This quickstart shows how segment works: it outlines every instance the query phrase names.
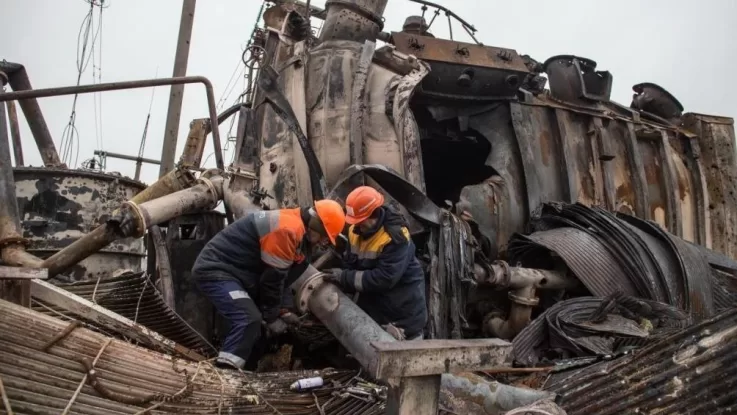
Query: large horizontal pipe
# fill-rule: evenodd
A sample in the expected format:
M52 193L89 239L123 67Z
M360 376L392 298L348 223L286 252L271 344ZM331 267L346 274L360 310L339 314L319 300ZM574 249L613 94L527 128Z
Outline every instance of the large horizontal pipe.
M200 76L187 76L185 77L163 78L118 82L105 83L86 85L51 88L12 92L0 95L0 102L12 100L23 100L46 97L90 93L171 85L179 85L196 83L200 83L204 85L206 89L210 121L213 126L218 125L218 119L212 83L207 78ZM224 164L219 132L218 128L213 128L212 133L217 167L222 170L224 169Z
M134 216L135 224L134 233L123 235L127 237L142 237L150 226L158 225L181 215L214 208L222 197L223 177L217 176L208 179L204 178L199 179L200 183L192 187L140 204L130 201L124 203L124 211Z

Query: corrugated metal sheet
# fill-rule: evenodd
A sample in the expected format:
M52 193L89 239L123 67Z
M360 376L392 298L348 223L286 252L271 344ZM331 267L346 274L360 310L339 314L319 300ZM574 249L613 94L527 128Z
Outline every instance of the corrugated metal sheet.
M737 412L737 396L734 392L737 380L737 310L733 309L685 330L676 333L656 343L613 361L601 363L582 370L554 376L545 388L559 395L557 402L571 415L597 415L645 413L650 414L712 414Z
M67 322L0 300L0 376L13 411L17 414L59 415L72 399L71 414L137 414L149 408L151 414L294 414L314 415L381 414L384 406L382 399L367 399L354 396L348 386L357 386L356 372L338 372L330 370L319 372L290 372L263 374L218 370L207 362L195 363L158 353L81 328L76 329L44 352L44 346L67 326ZM290 392L288 386L297 379L317 375L324 376L326 386L309 393ZM91 364L99 354L94 371L97 386L92 386L90 381L82 382L86 373L85 366ZM0 402L0 413L4 413Z
M212 345L190 326L165 303L163 298L145 273L132 273L128 272L115 277L99 280L82 281L69 284L58 284L59 287L110 310L146 327L177 343L194 350L206 356L214 356L217 352ZM35 310L56 316L60 314L66 314L54 307L34 299ZM103 332L108 331L103 328Z

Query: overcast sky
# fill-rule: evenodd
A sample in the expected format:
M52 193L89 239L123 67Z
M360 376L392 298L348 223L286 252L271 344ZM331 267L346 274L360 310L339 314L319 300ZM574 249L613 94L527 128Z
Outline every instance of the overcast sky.
M614 77L612 99L629 106L632 85L645 81L657 83L675 95L688 111L735 117L737 113L733 72L737 61L737 0L629 0L607 1L575 0L437 0L477 27L479 40L486 44L516 49L521 54L528 54L540 61L557 54L573 54L597 60L599 68L611 71ZM84 0L0 0L0 59L25 64L34 88L72 85L76 83L77 40L80 27L90 5ZM105 0L109 7L103 11L102 34L96 44L96 53L102 52L101 74L102 82L142 79L171 76L181 10L181 0ZM198 0L187 74L207 76L214 84L216 99L221 99L238 63L261 4L260 0ZM151 96L151 89L102 93L101 134L96 133L94 95L80 95L77 105L76 126L79 132L79 163L92 157L94 149L137 155ZM156 88L144 157L160 159L169 91L168 86ZM58 148L71 111L73 97L41 98L41 107ZM177 160L192 119L208 117L203 86L186 86L179 136ZM405 16L420 13L420 6L405 0L390 0L386 12L386 30L400 30ZM26 164L41 165L40 157L23 118L21 128ZM133 162L108 159L108 169L133 177ZM430 30L437 36L448 36L447 21L442 14ZM158 176L158 166L144 166L142 179L150 183ZM243 86L242 79L227 99L219 104L222 109L232 104ZM92 83L93 67L91 63L83 74L82 83ZM453 32L457 39L470 40L456 23ZM226 123L221 131L224 142L230 125ZM324 7L324 0L313 0L313 4ZM206 165L214 166L214 158L210 157Z

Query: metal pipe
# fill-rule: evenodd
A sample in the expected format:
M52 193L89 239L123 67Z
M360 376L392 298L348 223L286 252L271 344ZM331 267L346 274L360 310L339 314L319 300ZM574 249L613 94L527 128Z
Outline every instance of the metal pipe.
M509 298L511 302L510 311L506 320L492 313L487 318L484 325L485 332L491 335L502 339L509 340L513 339L531 320L532 309L539 303L539 299L536 297L535 288L529 285L509 293Z
M44 261L41 266L48 269L49 278L59 274L75 264L120 238L113 226L105 223L63 249L59 251ZM140 204L183 189L192 185L194 178L190 172L174 169L131 199L134 204ZM117 214L116 210L113 215Z
M502 261L497 261L487 266L476 263L474 266L474 272L476 280L479 284L493 286L497 288L504 288L519 289L530 286L540 289L556 290L570 288L578 284L578 280L567 277L565 272L540 269L517 267L511 267ZM488 275L490 270L492 275Z
M0 196L2 200L0 204L0 246L3 263L8 265L36 267L40 261L31 261L34 257L25 251L20 223L10 151L7 123L5 111L0 111ZM30 306L30 280L6 280L0 282L0 297L4 298L25 306Z
M40 89L14 92L0 94L0 102L15 100L26 100L34 98L112 91L171 85L182 85L196 83L202 83L206 89L210 120L213 125L217 125L217 119L216 104L212 84L207 78L200 76L185 76L187 77L163 78L116 82ZM219 169L224 169L224 164L219 132L218 128L213 128L212 132L216 163Z
M196 186L166 195L162 197L139 204L131 201L123 203L123 211L132 214L135 218L136 225L133 233L124 235L126 237L142 237L149 227L160 224L173 218L184 214L196 212L206 209L212 209L222 197L223 189L223 178L218 176L207 179L201 178Z
M376 353L370 343L375 342L393 342L397 340L384 330L336 286L332 284L324 282L323 278L325 274L310 265L294 283L291 287L297 309L301 312L309 311L317 317L363 367L373 373L376 362Z
M496 382L491 382L478 375L468 373L456 374L458 375L444 374L441 378L441 384L440 403L444 409L456 413L497 415L544 399L554 399L555 394L537 390L511 386Z
M161 162L159 177L163 176L173 169L174 165L184 88L183 85L172 85L171 89L166 121L165 134L162 147ZM183 0L179 31L173 71L173 77L182 77L186 75L190 47L196 0ZM217 126L216 117L211 120L213 126ZM223 169L223 166L219 164L218 168Z
M99 150L94 150L94 155L105 157L109 157L126 160L158 165L162 163L158 160L156 160L147 158L131 156L123 154L105 151Z
M8 98L7 95L13 95L13 93L7 93L2 96L8 100L19 99L19 104L23 112L39 151L44 165L48 167L59 167L64 166L60 159L56 148L42 113L36 97L14 98ZM0 64L0 70L6 74L10 85L15 93L20 92L31 91L33 90L24 65L2 61Z
M14 157L16 166L20 167L24 165L23 153L20 132L17 110L13 101L10 101L6 103L9 122L11 139L12 139Z

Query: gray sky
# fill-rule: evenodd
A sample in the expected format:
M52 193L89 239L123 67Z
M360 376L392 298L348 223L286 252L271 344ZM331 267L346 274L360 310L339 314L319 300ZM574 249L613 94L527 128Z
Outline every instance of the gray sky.
M516 49L521 54L528 54L540 61L557 54L573 54L597 60L599 69L609 70L614 75L613 100L629 106L632 85L645 81L657 83L676 95L687 111L737 117L737 102L733 97L731 72L737 63L737 49L732 45L737 36L737 0L626 0L612 1L566 0L547 1L539 0L435 0L451 8L478 29L477 38L485 44ZM0 0L2 12L0 16L0 58L24 64L35 88L72 85L76 83L77 36L89 6L84 0ZM98 39L96 52L102 52L101 74L102 82L150 78L171 76L182 0L105 0L110 5L103 13L102 38ZM214 83L216 100L224 94L252 29L261 0L198 0L187 75L204 75ZM96 134L94 95L80 95L77 105L76 126L78 130L79 162L91 158L95 149L137 155L151 96L149 89L102 93L101 134ZM169 87L156 88L144 157L160 159ZM72 96L40 99L41 107L58 148L71 111ZM208 116L203 86L195 85L186 87L177 152L178 159L191 120ZM386 13L386 30L399 30L406 15L420 14L420 6L405 0L390 0ZM40 157L22 116L21 127L26 164L41 165ZM133 176L134 167L132 162L108 159L108 170ZM448 36L447 19L441 14L430 30L437 36ZM144 166L142 179L150 183L158 176L158 166ZM240 79L237 86L220 107L231 105L243 87ZM83 74L82 83L92 83L93 67L91 63ZM457 39L471 40L456 23L453 31ZM230 126L227 122L220 130L224 141ZM325 0L313 0L313 4L322 7ZM214 167L214 158L210 157L206 165ZM232 151L224 156L230 161Z

